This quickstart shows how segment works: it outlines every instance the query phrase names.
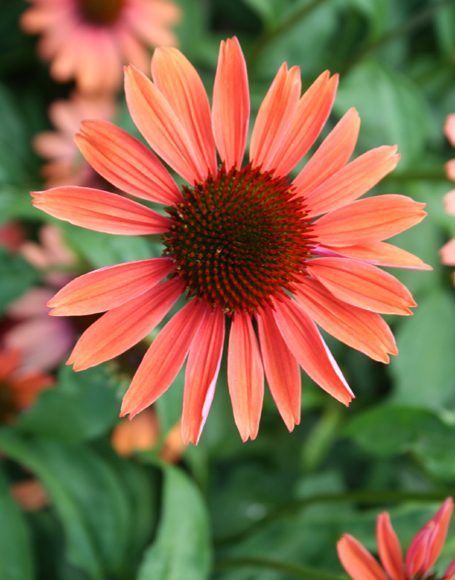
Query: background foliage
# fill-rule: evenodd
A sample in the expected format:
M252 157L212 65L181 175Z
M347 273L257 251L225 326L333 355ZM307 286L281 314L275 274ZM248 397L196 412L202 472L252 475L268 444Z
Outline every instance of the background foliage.
M281 61L300 65L305 86L324 69L341 72L341 83L330 126L353 104L363 118L358 152L383 144L398 144L402 159L397 171L382 183L378 191L404 194L428 203L429 218L420 226L401 236L400 244L434 266L433 273L401 272L401 279L410 287L420 305L413 317L391 320L401 354L387 368L336 343L329 342L358 398L347 410L319 391L307 378L304 382L302 425L288 435L269 396L266 401L258 440L242 445L233 422L226 386L221 379L200 446L186 448L178 465L170 466L157 457L167 432L179 419L182 393L179 382L157 404L162 433L155 449L128 459L117 456L109 442L128 377L117 363L75 375L65 367L57 371L57 387L42 394L34 406L11 425L0 427L0 578L7 580L128 580L201 580L209 577L225 580L300 578L343 578L334 545L342 532L351 532L374 551L374 520L380 509L388 509L405 545L445 496L455 493L455 297L449 270L439 265L438 248L455 233L455 220L443 214L442 197L451 187L445 179L443 164L453 155L442 134L445 115L455 111L455 1L420 0L181 0L184 16L179 29L180 46L201 71L210 91L219 40L237 33L247 56L254 114ZM34 236L46 216L30 207L28 190L41 188L40 163L31 146L32 135L49 127L46 107L57 98L67 96L71 87L54 85L35 53L36 39L23 35L17 21L26 4L19 0L3 0L0 8L0 221L20 220ZM119 238L64 227L66 242L78 256L78 271L156 254L147 239ZM33 286L43 285L43 275L16 254L0 249L0 310L3 314L12 300ZM50 499L48 507L25 513L12 497L12 484L31 474L42 482ZM454 528L439 563L441 571L455 552ZM123 107L117 122L129 131L134 130Z

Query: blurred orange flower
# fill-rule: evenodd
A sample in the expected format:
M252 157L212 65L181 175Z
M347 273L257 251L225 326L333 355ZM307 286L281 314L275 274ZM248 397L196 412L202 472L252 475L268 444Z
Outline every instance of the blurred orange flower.
M337 545L338 555L343 566L353 580L423 580L427 578L443 547L446 537L453 509L453 499L448 497L438 511L415 536L410 545L404 559L400 544L395 532L392 527L389 514L385 512L381 513L377 520L376 534L380 564L376 560L355 538L348 534L343 535ZM440 580L453 580L455 576L455 561L454 559ZM430 577L436 580L435 574Z
M445 244L440 250L441 260L444 265L455 266L455 237ZM455 147L455 114L452 114L447 117L445 125L445 134L451 144ZM455 190L451 190L444 198L446 213L455 217ZM455 158L446 163L446 170L447 178L455 182ZM455 274L453 274L453 280L455 284Z
M176 44L176 39L170 28L179 20L180 10L172 0L57 0L28 0L33 5L22 15L21 24L26 32L42 35L38 48L41 58L46 61L51 61L51 75L57 82L65 82L75 79L79 91L88 93L117 91L121 82L122 64L131 63L145 71L148 57L147 47Z

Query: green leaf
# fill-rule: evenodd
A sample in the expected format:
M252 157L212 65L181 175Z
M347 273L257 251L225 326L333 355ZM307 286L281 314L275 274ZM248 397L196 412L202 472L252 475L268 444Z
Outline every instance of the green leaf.
M66 540L66 556L72 565L86 572L90 579L101 580L111 575L120 576L128 556L127 551L129 544L129 531L134 523L131 519L128 498L124 492L122 481L106 459L86 446L62 445L52 441L33 439L17 436L10 430L4 429L0 434L0 449L7 455L31 471L41 480L62 523Z
M0 313L3 313L11 302L18 298L36 282L39 278L38 273L26 260L19 255L11 254L4 248L0 246L0 278L1 282L0 289Z
M435 290L429 294L421 298L420 303L413 316L401 321L396 336L399 353L392 361L389 368L395 381L394 402L415 406L422 406L434 409L455 411L455 395L454 386L455 364L455 306L451 294L442 290Z
M156 541L147 551L138 576L138 580L179 580L183 578L187 580L203 580L208 577L211 558L211 552L208 517L207 511L199 492L194 485L183 472L173 467L164 466L164 490L163 513Z
M362 151L385 144L397 144L401 155L400 168L408 166L422 155L427 140L429 129L427 121L427 111L421 94L418 88L409 78L374 61L368 61L358 66L341 82L334 110L340 115L344 114L350 107L354 106L358 109L362 122L358 149Z
M58 383L54 388L44 391L37 400L36 404L18 418L16 425L23 432L36 434L62 441L75 443L94 438L106 433L116 422L119 412L120 402L114 379L104 366L79 373L74 372L68 367L62 367L59 372Z
M33 580L35 577L32 550L30 539L24 516L10 494L8 484L0 472L0 512L1 516L0 535L0 578L3 580Z

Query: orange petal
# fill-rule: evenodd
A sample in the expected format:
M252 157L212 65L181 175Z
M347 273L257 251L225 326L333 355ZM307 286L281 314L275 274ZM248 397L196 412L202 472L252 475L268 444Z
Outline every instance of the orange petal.
M76 143L89 164L103 177L121 190L139 198L168 205L176 203L181 197L181 193L169 173L154 154L141 143L124 131L111 123L101 120L94 121L83 121L79 132L75 138Z
M445 163L445 170L447 178L452 181L455 181L455 159L452 159Z
M450 563L446 570L442 579L443 580L454 580L455 578L455 559L453 559Z
M25 409L34 404L38 396L42 391L51 387L56 383L53 377L44 373L36 372L30 372L14 379L9 382L10 394L14 404L17 409Z
M129 413L130 419L154 402L168 389L180 370L183 364L200 324L208 307L204 303L193 299L171 318L152 343L139 366L123 399L121 411L121 417Z
M48 306L53 309L50 314L56 316L69 316L93 314L106 311L117 307L147 291L160 282L173 268L172 261L167 258L158 258L125 263L99 269L83 275L71 281L65 286L48 302Z
M452 190L444 196L444 202L446 214L447 213L455 216L455 190Z
M455 237L445 244L440 250L441 262L445 265L451 266L455 266Z
M405 563L405 567L406 577L413 578L418 574L419 577L429 570L425 564L425 562L429 556L431 537L433 532L434 524L430 522L430 527L428 524L417 533L407 551Z
M425 564L428 570L430 570L439 556L445 542L449 525L453 510L453 499L449 496L435 515L430 521L435 524L435 529L431 538L429 556Z
M222 356L225 331L225 316L223 311L219 308L212 310L207 310L191 345L188 358L186 370L181 427L182 439L185 444L192 443L197 444L210 409L213 398Z
M311 318L326 331L339 340L375 360L385 363L389 362L389 354L397 354L397 349L393 335L389 327L378 314L353 306L339 300L317 281L307 277L301 279L299 285L294 292L297 299Z
M246 63L239 43L236 37L221 42L213 91L212 120L215 141L221 159L225 164L227 171L234 166L240 169L244 155L248 130L250 110L250 101Z
M426 204L417 202L407 196L389 194L371 197L356 201L340 208L325 215L312 224L312 233L322 245L337 246L349 246L374 241L382 241L406 230L420 222L427 214L423 209Z
M368 243L351 246L345 246L341 248L326 248L340 255L352 258L365 261L378 266L393 267L426 270L432 270L431 266L426 264L418 257L404 250L386 242L368 242Z
M300 100L289 130L280 144L272 163L276 176L286 176L299 162L309 150L315 142L326 122L332 108L336 93L338 82L338 74L330 78L328 70L322 74L318 78L303 95Z
M358 112L352 107L341 119L325 139L294 180L294 186L297 188L298 194L303 196L309 191L315 188L340 169L348 162L354 151L357 142L360 125L360 118Z
M272 314L269 310L265 310L256 315L261 351L267 382L276 405L289 431L293 430L296 424L300 424L301 396L301 383L300 370L296 360L289 350L280 333Z
M455 147L455 114L451 114L447 116L444 127L444 132L448 140L450 141L451 145Z
M376 532L379 557L382 564L388 575L395 580L405 580L404 565L402 552L400 544L395 532L392 527L389 514L384 512L378 516L377 523Z
M0 351L0 380L3 380L9 377L18 367L20 363L21 357L20 353L18 349L4 349Z
M297 109L301 89L300 70L297 66L287 70L287 63L283 63L275 77L259 109L252 132L250 148L250 159L254 165L260 167L264 170L273 170L272 161L290 126Z
M169 229L169 219L140 204L116 194L96 189L84 187L69 186L67 187L58 187L41 192L31 192L33 205L50 215L78 226L101 232L122 235L142 235L163 233Z
M134 122L153 150L181 176L190 183L203 180L206 174L206 167L194 147L183 125L162 93L145 75L133 66L128 66L125 70L125 93L129 111Z
M205 178L209 174L215 174L217 170L216 152L211 123L210 106L204 86L197 71L181 52L177 49L172 47L160 47L155 50L152 61L152 77L155 84L167 100L175 114L182 124L191 143L196 157L196 161L201 172L201 177Z
M66 364L74 364L74 371L81 371L111 359L121 354L139 342L152 331L168 312L182 293L182 286L179 280L174 279L165 282L147 291L126 303L110 310L93 323L82 335L75 346Z
M387 576L373 557L355 538L348 534L344 534L337 544L337 550L340 561L346 571L353 580L387 580Z
M318 258L308 263L307 270L340 300L367 310L380 313L406 315L412 314L408 307L417 306L407 288L393 276L368 263L342 258Z
M257 435L262 408L264 387L264 377L259 348L250 317L243 313L236 313L232 320L229 339L227 370L229 391L236 425L244 442L249 439L255 439Z
M399 160L396 146L382 146L367 152L343 167L313 190L306 193L306 206L311 218L343 206L355 200L375 186L381 179L395 168Z
M281 303L275 302L275 308L274 317L281 334L294 357L307 374L313 380L323 389L336 399L346 405L350 403L354 396L314 323L297 303L289 299Z

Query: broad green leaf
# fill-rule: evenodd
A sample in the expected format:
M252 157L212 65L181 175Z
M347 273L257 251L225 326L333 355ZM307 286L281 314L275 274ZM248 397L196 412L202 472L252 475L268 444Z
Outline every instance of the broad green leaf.
M173 467L164 466L164 495L162 517L156 540L146 552L143 563L139 571L138 580L203 580L208 577L211 558L211 552L208 517L207 511L199 492L189 478L181 471Z
M396 334L399 355L392 360L389 369L396 384L392 399L396 403L444 410L455 411L455 391L454 387L455 367L455 306L451 293L442 290L435 290L420 299L420 303L413 316L402 320Z
M32 548L26 522L18 506L10 495L8 484L0 471L0 578L3 580L32 580L35 578Z
M11 254L4 248L0 246L0 313L3 313L11 302L18 298L38 280L38 272L23 258L19 255Z
M120 399L116 390L116 384L112 376L105 367L93 369L79 373L75 373L68 367L61 367L56 387L42 392L35 405L18 418L17 426L21 431L51 438L57 440L75 443L94 438L106 433L116 422L119 413Z
M417 86L407 77L374 61L368 61L357 66L348 76L343 78L339 88L334 110L340 115L345 113L352 105L358 109L362 122L359 143L360 151L386 144L397 144L401 155L400 168L407 167L421 156L428 136L427 111L424 100Z

